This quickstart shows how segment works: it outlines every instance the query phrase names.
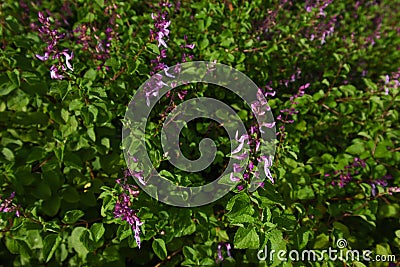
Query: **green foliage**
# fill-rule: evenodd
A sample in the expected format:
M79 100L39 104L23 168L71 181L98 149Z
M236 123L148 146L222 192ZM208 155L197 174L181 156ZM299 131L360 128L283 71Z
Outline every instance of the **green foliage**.
M399 61L398 1L363 1L358 7L348 1L332 1L320 15L318 6L307 12L303 3L292 1L180 1L163 8L171 22L165 62L169 67L182 61L183 53L191 53L194 60L215 61L232 66L243 72L264 90L267 84L277 95L267 97L279 130L276 156L271 170L276 184L265 181L265 186L254 192L235 189L223 198L206 206L185 209L163 205L140 190L138 197L130 200L130 206L144 224L140 227L141 249L137 244L132 226L127 222L115 217L114 209L122 190L115 180L122 177L126 165L122 154L121 131L126 108L132 96L154 69L154 61L164 48L150 37L150 29L154 29L151 13L157 13L158 5L156 1L44 1L40 3L5 0L0 7L0 205L14 191L13 212L0 212L0 263L9 266L216 266L369 266L367 261L325 260L318 262L282 260L275 256L262 261L257 258L257 252L267 247L269 251L314 249L319 252L335 245L338 239L347 239L347 249L370 250L376 255L395 255L397 263L400 258L400 195L388 190L400 186ZM164 155L160 140L162 125L171 100L164 96L153 110L147 124L146 145L154 165L162 176L182 186L198 186L216 179L226 166L231 143L222 126L209 120L196 119L183 128L180 138L181 148L186 157L195 159L201 156L197 145L205 137L213 139L218 151L213 163L200 173L188 173L172 166ZM67 69L62 80L50 78L50 66L67 61L64 56L42 61L35 55L43 56L47 45L38 32L38 11L48 14L53 27L68 37L59 40L56 49L73 51L73 71ZM203 96L219 99L233 108L248 128L254 120L251 110L240 99L223 88L202 84L189 84L174 90L175 104L179 104L177 93L187 90L186 99ZM85 24L94 44L86 48L75 29ZM107 39L106 30L109 26L113 29L108 55L100 57L106 49L97 44ZM230 258L225 246L221 251L224 261L218 261L218 244L231 244ZM352 178L340 187L340 182L349 171ZM299 87L308 83L309 87L299 96ZM194 43L194 50L185 49L180 46ZM387 262L374 262L370 266L387 266ZM355 158L364 162L366 166L356 165ZM291 114L283 110L291 108L299 112ZM135 185L134 177L127 182Z

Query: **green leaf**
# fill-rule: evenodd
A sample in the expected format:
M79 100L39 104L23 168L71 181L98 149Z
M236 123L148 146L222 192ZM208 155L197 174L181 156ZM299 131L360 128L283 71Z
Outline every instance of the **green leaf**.
M379 212L378 212L381 218L398 218L398 217L400 213L400 205L396 203L391 204L383 205L383 206L379 208Z
M237 249L245 249L249 248L251 249L255 249L259 248L260 244L259 237L254 227L245 228L243 227L239 227L234 237L234 247Z
M226 208L228 212L227 214L228 218L234 219L239 216L246 214L250 215L254 214L254 210L251 204L250 203L250 199L248 195L243 193L240 193L231 198L228 203L226 207Z
M29 256L30 253L31 255L31 252L26 242L22 240L13 238L6 237L5 244L8 250L13 254L20 254L25 256Z
M149 49L155 54L159 55L160 53L159 47L155 44L153 43L148 43L147 46L148 50Z
M346 152L351 154L354 155L359 155L363 152L364 152L365 149L362 143L356 143L358 144L354 144L350 146L345 150Z
M103 223L95 223L91 226L90 230L93 236L95 242L98 242L103 236L105 232L105 229Z
M400 230L396 230L395 233L396 237L399 238L400 238Z
M88 250L83 243L80 238L83 232L86 231L87 231L87 229L83 227L78 227L74 228L69 239L69 243L70 245L76 252L81 258L85 258L87 254L89 251Z
M63 191L62 196L65 201L69 203L75 203L79 202L80 198L80 196L78 192L74 187L70 186L69 186Z
M85 247L89 252L91 252L95 251L99 244L94 241L92 235L92 234L88 229L84 229L86 230L81 232L83 233L80 236L80 240Z
M386 145L384 144L378 144L376 148L374 156L377 158L383 158L390 157L391 155L388 150Z
M193 248L188 246L184 246L183 249L183 253L186 259L192 260L195 261L199 258L199 254L198 251L194 250Z
M58 212L60 208L61 204L61 200L59 196L57 195L55 195L44 201L42 205L42 209L45 214L49 216L55 216Z
M307 199L313 199L315 196L314 191L311 186L307 186L300 188L297 192L297 194L298 198L302 200Z
M80 210L71 210L66 212L62 221L63 222L67 224L73 224L79 220L80 218L84 216L84 212Z
M62 239L58 234L50 234L46 236L43 241L43 251L42 251L45 262L49 262L60 244Z
M94 127L88 127L87 129L87 133L90 139L94 142L96 141L96 136L94 131Z
M312 248L317 249L323 249L328 247L329 245L329 236L325 235L327 234L321 233L323 234L318 235L315 240L314 247Z
M268 248L270 251L275 250L275 251L286 250L286 243L283 237L282 231L275 229L266 234L266 238L270 244L268 247ZM281 262L281 261L277 256L277 254L274 254L273 260L273 264L270 265L273 266L278 266Z
M93 69L89 69L84 75L84 78L89 79L87 80L94 81L96 79L97 71Z
M52 194L50 186L44 181L36 185L32 192L32 195L38 199L46 199L50 198Z
M31 249L42 249L43 247L43 240L40 234L40 231L38 230L29 230L27 231L26 240L28 244Z
M152 247L155 254L162 260L166 258L167 256L167 251L165 243L165 241L161 239L154 239L153 244L152 242Z
M10 161L14 161L14 153L8 148L4 147L2 150L2 154L3 154L6 160Z

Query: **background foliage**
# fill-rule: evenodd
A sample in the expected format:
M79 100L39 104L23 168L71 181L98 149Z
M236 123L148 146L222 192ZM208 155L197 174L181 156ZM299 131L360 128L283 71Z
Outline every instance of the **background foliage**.
M252 266L388 266L388 263L371 263L340 260L319 262L281 261L277 258L259 261L256 252L267 245L269 249L325 249L343 238L347 240L349 249L370 249L376 254L400 256L399 192L400 132L399 117L400 37L398 1L339 1L317 0L302 3L293 1L178 1L174 3L143 1L6 1L0 3L0 186L1 190L0 225L0 261L2 266L195 266L203 265ZM187 60L215 61L233 66L247 75L266 93L279 129L277 151L272 170L275 184L268 182L254 193L249 193L243 185L219 201L199 208L185 209L163 205L132 186L137 177L124 174L125 165L121 151L122 120L128 103L138 87L154 72ZM222 89L204 85L188 85L163 98L156 107L148 124L148 146L154 165L165 177L186 185L201 184L217 178L228 159L230 140L223 130L212 121L196 120L181 133L183 153L196 159L198 155L197 143L205 136L213 138L218 146L218 154L212 166L200 173L187 173L174 169L162 154L159 132L166 114L183 100L197 96L211 96L231 105L248 126L252 125L251 109ZM142 225L115 214L118 208L141 220ZM133 233L140 228L141 249ZM128 196L125 203L120 196Z

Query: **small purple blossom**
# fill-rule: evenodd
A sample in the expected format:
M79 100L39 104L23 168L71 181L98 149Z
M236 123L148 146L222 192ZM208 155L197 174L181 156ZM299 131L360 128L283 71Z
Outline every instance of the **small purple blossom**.
M249 140L249 135L245 134L243 134L239 139L238 136L238 131L236 131L236 135L235 138L238 143L239 141L239 143L238 147L231 152L231 156L232 155L236 154L242 150L244 145L245 141Z
M392 195L394 193L400 193L400 187L388 187L387 190L390 195Z
M269 156L261 156L258 160L259 162L263 162L264 164L264 172L266 176L273 184L275 183L271 173L270 170L271 165L272 167L272 157L271 155Z
M392 91L399 87L400 85L400 68L398 68L398 70L394 72L393 71L390 75L388 74L384 76L384 82L381 87L381 90L384 90L386 96L387 95L388 95L390 91Z
M129 177L130 176L136 178L142 185L146 185L146 181L145 183L143 175L143 170L139 171L135 171L128 169L126 171L125 169L124 175L125 177Z
M376 196L376 186L387 187L389 183L386 181L394 178L390 175L385 175L381 178L370 182L369 183L371 186L371 194L372 196Z
M146 104L149 108L150 106L150 98L152 97L156 97L159 95L159 91L165 86L169 86L164 82L162 80L163 76L160 74L156 74L152 76L145 85L144 87L146 102Z
M223 261L224 259L223 255L222 254L222 250L223 246L225 246L228 257L232 257L231 254L231 244L229 243L224 242L220 242L219 244L218 242L217 252L217 256L216 263L219 263Z
M55 65L52 65L50 69L50 77L53 79L61 80L65 77L63 75L59 74L59 67Z
M13 203L13 200L15 196L15 192L12 192L9 197L2 200L2 196L0 196L0 202L1 200L0 208L0 212L10 213L15 212L16 217L20 217L20 212L17 205Z
M171 22L167 17L168 17L168 12L160 10L156 13L151 13L151 17L154 21L154 29L151 29L150 32L152 39L156 39L158 43L158 47L163 46L166 48L168 48L166 41L168 41L170 32L168 28L170 26ZM163 3L165 2L160 2L160 7L164 7Z
M244 189L244 185L239 185L238 184L237 189L239 192L243 190Z
M57 64L53 64L50 68L50 77L53 79L62 80L65 76L60 73L61 72L65 73L67 69L73 71L73 68L71 62L73 58L73 52L69 53L67 48L59 52L58 46L58 42L65 37L66 33L61 33L56 29L52 25L49 18L45 16L42 12L38 12L38 18L41 25L38 29L39 34L42 39L47 45L45 50L44 55L36 54L37 58L42 61L46 61L50 59L54 60L57 59ZM61 56L64 56L64 61Z
M350 165L346 165L343 170L337 170L332 174L328 173L323 176L328 177L332 176L335 180L335 178L339 178L338 181L332 181L331 183L332 185L336 185L342 188L347 184L353 179L353 175L357 175L359 172L359 170L366 167L366 165L365 161L357 157L355 157Z
M139 193L136 186L131 185L127 184L127 177L131 175L129 171L125 172L123 180L117 178L117 184L119 184L123 191L118 197L116 204L114 208L114 217L119 218L124 221L128 222L131 226L134 233L134 237L139 249L141 244L140 235L140 226L144 224L142 223L137 215L136 211L131 208L132 204L132 198L136 198Z

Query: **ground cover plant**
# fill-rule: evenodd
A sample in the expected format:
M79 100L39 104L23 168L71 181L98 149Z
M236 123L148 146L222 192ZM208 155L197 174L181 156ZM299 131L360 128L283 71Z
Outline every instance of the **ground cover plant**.
M399 108L400 48L399 1L289 0L251 1L145 1L89 0L52 1L4 0L0 5L0 266L396 266L400 261L400 137ZM172 66L194 61L203 61L228 65L246 74L259 88L275 118L276 138L276 150L273 159L256 154L261 127L255 121L255 109L224 88L209 84L189 83L172 90L158 101L148 118L146 129L146 148L153 165L161 175L179 185L192 186L204 185L216 179L223 171L233 153L231 146L248 144L253 153L247 166L234 166L244 171L243 176L232 177L238 183L229 194L207 205L189 208L175 207L156 200L144 192L139 184L146 184L145 170L133 171L127 168L121 139L125 113L132 97L148 78L159 73L167 76L176 71ZM173 109L188 100L197 97L216 98L232 107L246 126L249 135L230 139L222 124L209 119L199 118L188 123L178 138L184 157L195 159L200 156L199 143L205 137L213 139L217 149L216 157L210 166L199 172L187 172L172 165L163 151L160 139L162 125ZM256 191L249 190L251 180L262 172L267 176ZM302 251L311 251L317 255L316 259L302 258ZM149 102L159 91L155 86L146 97ZM360 257L346 257L346 253L360 250ZM336 259L325 253L329 248L337 250ZM368 257L362 257L362 251L368 251ZM255 167L261 161L265 167ZM132 156L131 161L142 160Z

